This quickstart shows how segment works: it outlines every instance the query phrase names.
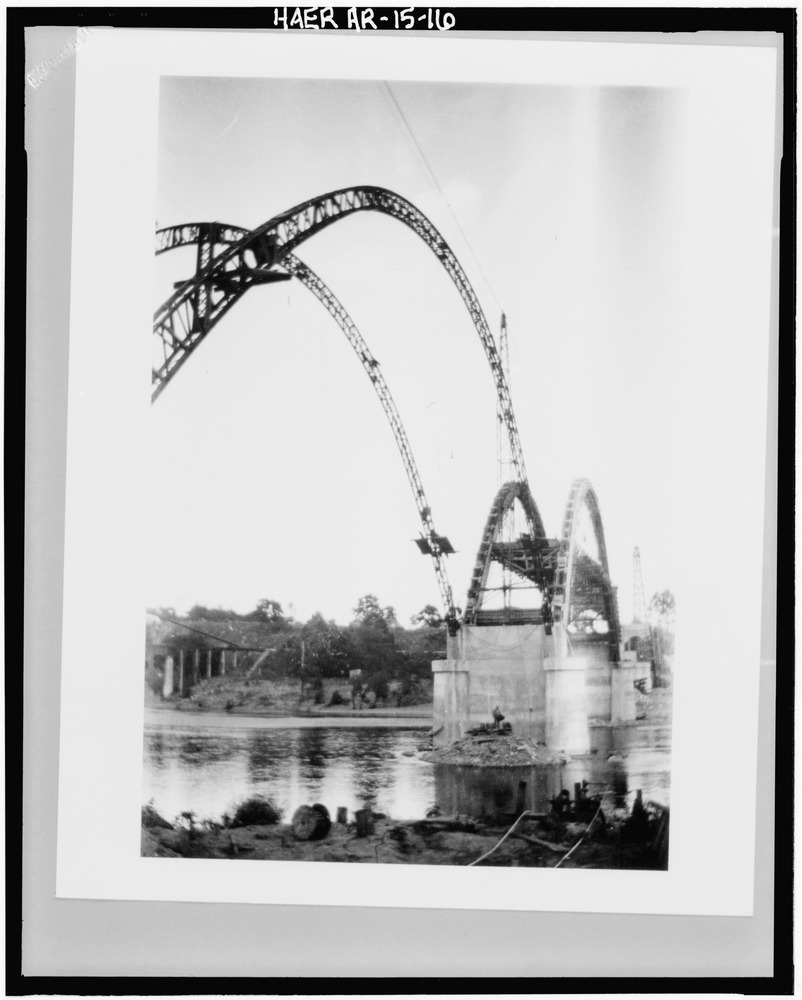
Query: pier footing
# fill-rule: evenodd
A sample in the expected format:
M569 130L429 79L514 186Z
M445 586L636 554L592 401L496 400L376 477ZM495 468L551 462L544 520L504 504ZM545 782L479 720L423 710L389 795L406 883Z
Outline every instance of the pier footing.
M448 659L433 661L435 748L445 746L465 736L469 730L492 721L496 707L516 735L544 743L569 754L584 753L592 748L589 720L619 724L635 721L635 654L623 653L621 663L610 662L607 636L570 636L557 624L549 637L540 625L507 625L503 626L464 626L457 635L448 639Z

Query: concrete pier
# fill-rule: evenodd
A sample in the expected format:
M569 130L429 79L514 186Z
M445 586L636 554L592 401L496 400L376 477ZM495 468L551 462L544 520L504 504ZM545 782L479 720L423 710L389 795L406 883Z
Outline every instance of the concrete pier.
M174 686L174 662L172 656L168 655L165 661L163 687L162 693L164 698L169 697L173 694Z
M492 721L494 708L498 707L515 734L545 743L551 748L564 750L569 754L584 753L592 748L589 721L620 723L635 720L635 654L622 654L627 658L620 663L610 663L607 636L571 636L559 625L554 625L553 636L546 636L542 625L533 625L465 626L455 636L448 639L447 659L433 662L435 747L445 746L464 736L471 729Z
M635 717L635 689L634 684L637 668L637 655L633 652L624 652L620 664L611 664L611 721L614 726L633 721Z
M564 750L568 754L585 752L589 749L588 710L588 701L586 680L587 660L583 657L557 656L544 659L546 683L545 716L545 743L551 748Z
M462 738L468 728L468 671L465 665L456 660L439 660L432 663L433 674L434 730L438 730L432 744L437 747L448 745Z

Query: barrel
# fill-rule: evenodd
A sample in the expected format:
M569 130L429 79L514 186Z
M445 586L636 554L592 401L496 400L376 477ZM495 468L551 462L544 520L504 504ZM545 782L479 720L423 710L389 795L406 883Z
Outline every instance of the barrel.
M311 806L304 805L298 808L292 817L291 824L292 831L295 838L302 841L319 840L325 838L331 829L331 820L327 808L319 803Z
M365 837L375 832L375 823L371 808L366 805L364 809L355 811L355 817L358 837Z

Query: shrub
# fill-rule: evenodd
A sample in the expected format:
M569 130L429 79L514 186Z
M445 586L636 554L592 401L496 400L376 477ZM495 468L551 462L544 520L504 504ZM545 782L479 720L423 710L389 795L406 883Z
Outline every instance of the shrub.
M338 689L334 689L329 702L329 706L336 706L344 704L344 700Z
M257 794L245 800L237 806L229 825L233 828L254 825L272 825L277 823L281 820L282 812L271 800Z
M150 829L155 828L173 829L172 825L160 815L151 802L142 807L141 818L142 826Z
M147 665L145 671L145 679L146 687L156 695L162 695L164 677L162 673L155 667Z

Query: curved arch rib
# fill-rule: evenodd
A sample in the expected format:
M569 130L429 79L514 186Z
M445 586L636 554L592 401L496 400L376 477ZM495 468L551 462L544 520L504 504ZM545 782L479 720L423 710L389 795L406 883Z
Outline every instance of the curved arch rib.
M562 526L562 534L554 583L553 611L555 619L567 625L574 601L574 586L577 552L576 536L580 511L584 506L588 511L598 547L599 563L603 593L604 611L609 628L608 639L611 660L617 662L619 658L620 629L616 594L611 582L603 527L598 500L594 488L588 479L580 478L574 481L570 491Z
M299 279L321 302L343 331L369 377L380 400L395 438L413 494L421 521L423 538L418 546L432 557L441 598L446 616L454 613L453 596L445 565L445 558L451 546L445 537L437 533L418 469L396 405L377 362L350 316L331 290L315 272L292 253L286 253L281 262L289 274ZM210 229L209 224L188 224L157 231L156 255L172 249L195 244L201 246ZM229 242L244 238L249 231L213 223L219 233L229 236Z
M313 293L336 321L354 350L373 385L394 435L413 494L421 522L424 544L419 543L421 550L431 555L446 616L454 609L453 598L445 567L445 555L451 549L447 539L436 532L431 512L409 442L394 401L379 366L359 331L340 302L318 275L308 266L291 253L286 253L282 262L284 267Z
M528 539L521 539L517 558L509 560L510 569L529 580L536 586L544 588L546 583L541 576L542 551L546 538L542 520L527 483L512 481L501 486L495 497L485 524L469 588L464 617L465 624L476 624L481 607L482 594L486 586L491 563L500 555L493 549L497 542L505 514L510 510L516 500L520 502L527 518L527 525L533 524L535 529Z
M172 240L186 238L186 242L197 242L199 248L197 273L179 288L157 311L154 318L154 334L162 341L164 360L153 374L155 398L186 358L222 316L251 285L276 277L272 269L303 242L334 222L360 211L378 211L397 219L413 230L432 250L455 284L471 316L489 363L502 415L510 441L511 459L516 479L522 483L527 481L523 455L508 386L492 334L477 298L457 258L433 224L409 201L386 189L370 185L341 189L309 200L273 218L233 243L226 242L237 235L236 227L219 226L220 230L206 235L200 230L204 225L216 228L219 224L192 224L160 231L163 249L170 249ZM214 248L219 245L225 248L215 255Z
M155 252L157 256L167 251L181 247L201 243L205 240L212 242L210 238L213 232L214 238L213 245L233 245L246 237L250 231L241 227L234 226L218 223L187 223L160 229L156 231L156 247Z
M221 254L214 251L220 247L229 248L246 240L250 234L249 230L216 222L183 224L156 230L156 256L167 251L193 245L197 246L196 272L194 277L181 284L176 293L157 311L154 323L154 340L162 355L152 374L152 402L156 399L209 331L258 279L258 272L252 268L239 266L224 268L220 273L214 274L215 263ZM159 316L173 300L178 304L160 321ZM214 275L197 284L201 273ZM194 284L194 292L187 298L185 294Z

